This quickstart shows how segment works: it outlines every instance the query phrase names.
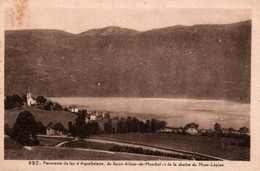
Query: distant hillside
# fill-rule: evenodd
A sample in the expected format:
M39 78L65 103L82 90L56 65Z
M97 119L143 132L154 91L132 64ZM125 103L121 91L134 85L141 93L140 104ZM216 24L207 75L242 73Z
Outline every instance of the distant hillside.
M251 21L247 21L233 24L217 25L175 26L142 32L118 27L110 27L91 30L77 35L55 30L29 30L5 31L5 95L26 93L28 86L34 95L57 96L70 96L119 97L182 97L237 100L249 102L250 96L251 30Z

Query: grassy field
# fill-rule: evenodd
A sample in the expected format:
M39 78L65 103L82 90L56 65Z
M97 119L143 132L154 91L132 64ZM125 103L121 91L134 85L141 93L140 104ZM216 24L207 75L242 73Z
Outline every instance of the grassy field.
M40 143L41 146L54 146L64 141L70 140L72 139L64 138L55 138L57 137L53 138L51 138L47 137L49 138L45 137L38 137L38 139Z
M61 147L77 148L97 149L98 150L105 150L107 151L114 146L114 144L110 144L100 143L93 142L79 141L72 141L68 143L62 145Z
M237 143L243 140L238 139L218 137L191 136L187 135L166 134L162 134L156 133L155 134L149 133L131 133L129 134L104 134L92 136L90 137L95 138L107 138L121 141L125 141L137 143L145 145L148 145L160 147L173 148L183 150L205 154L214 156L230 160L250 160L250 148L235 146L231 146L231 142Z
M15 123L16 119L20 112L27 110L31 112L37 121L43 122L43 123L46 127L50 122L54 123L54 124L59 122L63 124L66 129L68 129L68 122L71 121L75 122L77 115L75 115L69 112L63 111L51 111L43 110L32 107L24 107L22 108L16 108L8 110L5 110L5 117L4 119L6 124L8 124L11 128L14 123Z
M127 153L109 153L94 151L84 151L75 149L61 148L54 148L56 147L51 148L37 147L31 151L29 151L25 149L13 150L9 149L5 150L4 160L9 160L173 160L172 158L155 156L140 155Z

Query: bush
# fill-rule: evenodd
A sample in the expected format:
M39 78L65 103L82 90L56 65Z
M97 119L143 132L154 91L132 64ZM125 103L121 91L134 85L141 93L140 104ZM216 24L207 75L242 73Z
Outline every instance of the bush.
M47 101L47 99L46 98L42 96L38 96L36 99L37 106L38 105L45 105Z
M52 109L55 111L62 111L63 109L61 105L59 103L55 102L53 105Z
M18 95L15 95L11 96L7 96L5 99L4 103L5 109L11 109L17 107L22 107L23 103L23 99L19 96Z
M124 152L130 153L143 154L147 155L162 156L167 157L178 158L192 160L206 160L206 159L199 156L194 156L190 154L183 153L170 153L158 151L157 150L155 151L147 149L144 149L140 147L139 148L126 146L114 145L113 147L109 149L109 151Z
M45 110L50 110L51 111L54 104L54 103L50 101L46 103L44 107Z
M39 134L46 135L46 128L43 124L42 122L37 122L37 131Z
M54 130L63 132L64 134L66 132L66 128L64 127L62 123L56 123L53 128Z

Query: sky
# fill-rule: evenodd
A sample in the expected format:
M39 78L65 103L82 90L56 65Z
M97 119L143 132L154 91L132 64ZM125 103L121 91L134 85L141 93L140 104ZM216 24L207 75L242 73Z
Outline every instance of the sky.
M228 24L251 19L251 10L241 9L168 9L97 9L93 8L91 9L59 8L26 8L22 12L14 8L5 10L5 30L26 29L53 29L62 30L76 34L86 31L90 29L107 27L108 26L115 26L143 31L177 25L182 25L211 24Z

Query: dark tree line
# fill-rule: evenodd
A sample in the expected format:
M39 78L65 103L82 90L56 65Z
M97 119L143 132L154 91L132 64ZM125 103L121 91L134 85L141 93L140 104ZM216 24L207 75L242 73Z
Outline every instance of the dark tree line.
M6 96L4 103L5 109L11 109L17 107L22 107L22 106L27 104L27 99L26 95L24 95L21 97L18 95L15 95L11 96ZM38 96L36 99L36 104L35 106L40 109L48 110L61 111L63 110L62 106L58 103L56 102L48 101L45 97L41 96Z
M73 137L77 137L81 139L82 141L85 138L89 138L90 134L94 134L99 133L100 129L99 130L99 125L97 121L91 121L87 123L86 122L86 113L84 112L80 113L79 113L77 118L76 119L74 125L71 121L69 122L68 123L69 127L69 131Z
M127 117L127 119L123 118L118 119L118 122L115 124L114 125L112 124L113 120L111 119L107 122L104 125L104 129L105 133L115 133L115 132L119 133L123 133L140 132L153 132L153 133L161 129L163 129L166 127L167 123L168 122L163 121L155 120L157 119L146 120L145 124L144 122L139 120L135 117L131 118L132 117ZM114 129L115 126L118 129ZM115 121L115 118L114 119Z

